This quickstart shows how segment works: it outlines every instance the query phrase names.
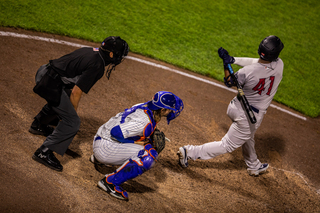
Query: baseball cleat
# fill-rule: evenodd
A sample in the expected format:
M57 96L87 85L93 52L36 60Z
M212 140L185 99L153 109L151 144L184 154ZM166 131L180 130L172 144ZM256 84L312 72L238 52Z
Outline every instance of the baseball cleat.
M178 157L179 155L179 165L184 168L188 167L188 163L187 152L185 148L184 147L180 147L178 152L177 153Z
M110 167L114 167L114 165L112 165L104 164L98 161L94 156L95 155L91 155L89 159L90 162L96 165Z
M248 168L247 170L249 174L249 175L254 176L259 176L259 174L261 174L265 173L269 166L269 164L267 163L263 163L265 164L261 164L260 168L257 170L252 170Z
M63 166L61 165L59 160L57 159L53 153L53 151L49 150L45 152L41 151L40 147L39 149L36 150L36 151L32 157L32 159L52 169L57 171L61 171L63 170Z
M93 156L95 155L91 155L89 159L90 162L94 164L103 165L105 165L101 163Z
M37 119L35 119L32 124L30 128L29 127L29 132L36 135L42 135L47 137L48 135L52 134L52 133L54 130L54 128L47 125L42 124L41 125Z
M128 193L119 186L115 186L114 184L106 182L106 177L103 178L103 179L98 182L98 187L109 193L112 196L119 199L123 200L128 201Z
M52 133L54 129L54 128L51 127L46 125L40 125L42 126L35 127L31 126L29 129L29 132L35 135L39 135L46 136L46 137L51 134L52 134Z

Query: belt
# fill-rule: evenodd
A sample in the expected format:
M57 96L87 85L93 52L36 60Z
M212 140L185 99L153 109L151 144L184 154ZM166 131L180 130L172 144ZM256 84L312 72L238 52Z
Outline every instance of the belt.
M253 111L257 113L258 114L259 113L259 109L255 108L254 106L250 105L250 106L252 110ZM239 97L237 95L237 99L240 101L241 101Z
M97 136L94 140L94 141L103 139L99 136Z
M256 108L251 105L250 106L251 108L254 112L259 113L259 109Z

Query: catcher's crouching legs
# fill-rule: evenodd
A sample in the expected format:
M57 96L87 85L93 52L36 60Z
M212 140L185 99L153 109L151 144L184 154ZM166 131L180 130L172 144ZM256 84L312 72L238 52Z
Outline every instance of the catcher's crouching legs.
M156 160L157 160L158 154L155 149L150 145L152 144L147 144L144 149L139 152L138 158L134 160L130 159L126 162L114 172L108 175L98 182L98 186L109 193L111 195L119 199L128 201L128 193L120 187L121 184L142 174L146 171L152 168Z

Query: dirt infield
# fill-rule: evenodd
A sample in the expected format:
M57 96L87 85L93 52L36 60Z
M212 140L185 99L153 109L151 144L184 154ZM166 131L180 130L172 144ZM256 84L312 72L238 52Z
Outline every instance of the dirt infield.
M320 160L319 156L320 118L304 121L270 107L256 135L256 148L260 161L269 163L271 167L266 174L256 177L248 176L240 149L207 161L189 161L189 168L183 169L178 166L176 152L180 146L190 144L200 144L211 141L219 141L227 131L231 123L226 114L227 106L235 94L223 89L165 70L127 59L112 73L109 82L105 76L96 84L88 94L82 96L78 112L81 119L80 130L64 156L56 155L64 167L63 172L56 172L32 160L33 153L43 143L44 137L32 135L28 131L33 118L45 103L43 99L32 92L36 70L50 59L57 58L78 48L77 47L29 39L0 36L0 111L1 115L0 132L1 137L0 162L0 212L183 212L320 212ZM154 168L140 176L127 182L122 186L129 192L129 202L117 200L98 188L97 183L105 174L115 170L105 167L96 167L88 160L92 152L92 139L98 128L112 116L136 103L148 101L158 90L168 90L178 95L184 102L185 108L181 115L168 126L164 121L158 125L170 140ZM0 31L5 31L57 39L97 47L98 44L71 38L10 28L0 28ZM157 63L221 84L213 80L157 61ZM128 55L154 62L153 60L131 53ZM277 103L272 103L288 110L292 110Z

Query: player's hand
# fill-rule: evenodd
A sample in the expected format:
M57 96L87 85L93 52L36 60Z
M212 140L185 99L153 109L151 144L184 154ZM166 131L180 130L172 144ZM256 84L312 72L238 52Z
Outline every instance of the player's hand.
M221 47L218 49L219 58L220 57L222 59L226 58L224 57L227 56L229 55L228 51Z
M228 52L228 51L221 47L218 50L219 57L223 60L224 67L225 66L228 64L233 64L235 60L234 57L230 56Z
M151 142L147 139L148 140L140 141L136 141L133 143L144 146L148 143L149 143Z

